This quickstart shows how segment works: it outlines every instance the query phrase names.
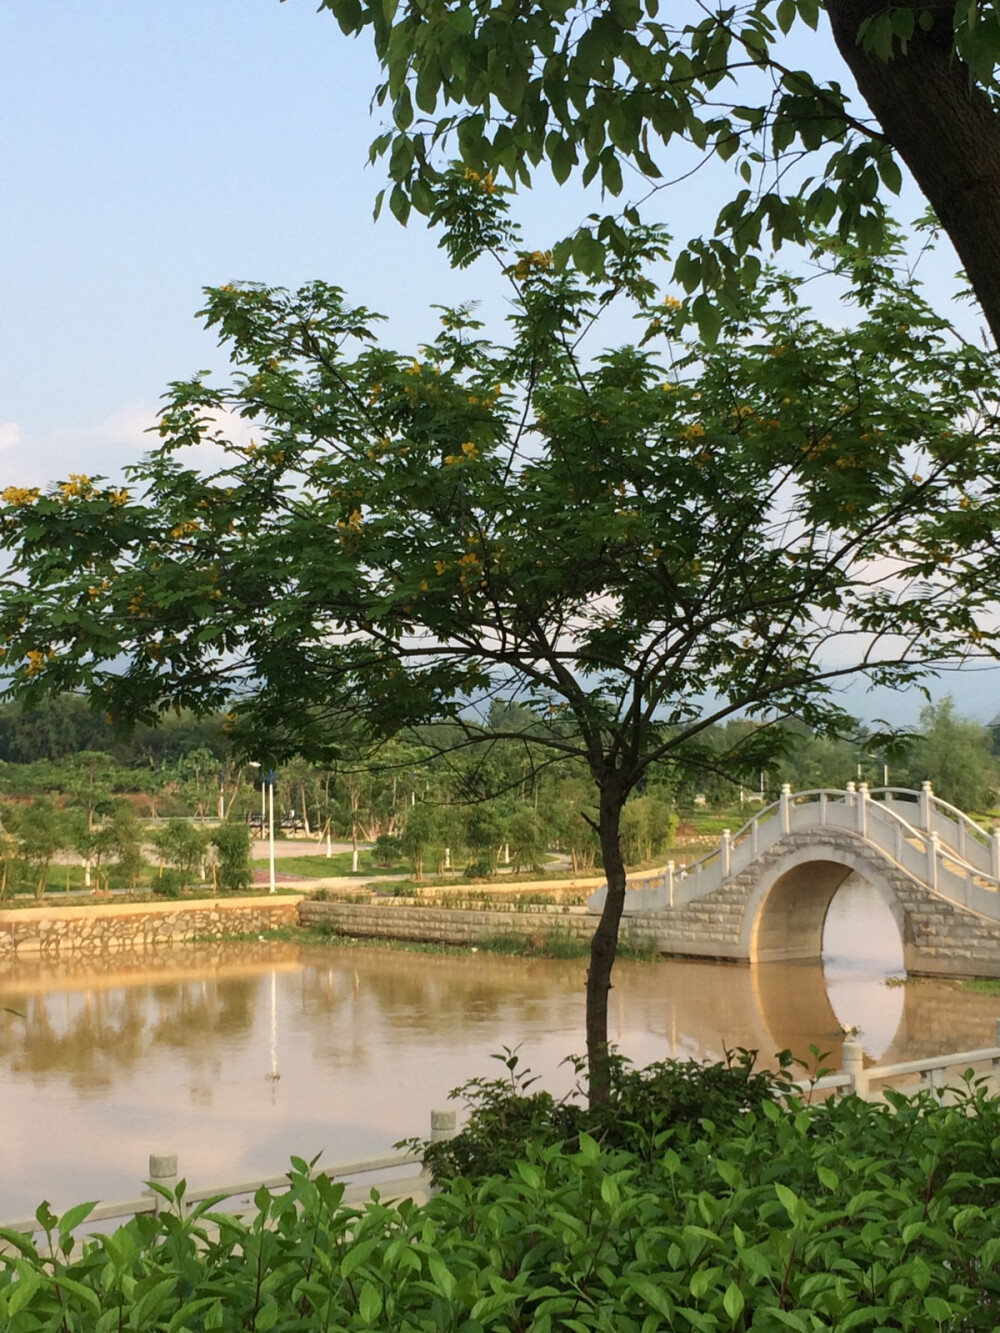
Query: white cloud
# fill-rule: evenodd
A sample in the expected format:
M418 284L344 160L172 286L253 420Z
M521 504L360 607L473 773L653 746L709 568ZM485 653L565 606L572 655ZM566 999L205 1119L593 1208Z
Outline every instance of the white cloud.
M18 447L22 439L22 433L18 422L0 423L0 452Z

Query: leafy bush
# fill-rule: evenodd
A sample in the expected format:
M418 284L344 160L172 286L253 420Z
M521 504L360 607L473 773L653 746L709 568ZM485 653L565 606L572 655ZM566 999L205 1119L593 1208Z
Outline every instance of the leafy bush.
M580 1134L590 1134L605 1147L622 1148L646 1156L664 1131L685 1127L697 1133L703 1122L726 1126L745 1112L773 1102L788 1090L791 1058L783 1052L778 1073L755 1068L755 1052L743 1050L728 1054L725 1063L705 1064L668 1059L637 1070L619 1055L613 1060L611 1096L607 1103L587 1106L570 1099L558 1102L546 1091L528 1092L537 1080L521 1070L517 1051L508 1049L499 1057L508 1070L507 1078L471 1080L450 1095L464 1101L470 1113L465 1127L455 1138L435 1143L410 1142L411 1147L419 1146L436 1183L459 1175L474 1179L515 1169L529 1141L576 1152ZM579 1074L583 1063L573 1061Z
M372 861L375 866L385 869L390 869L398 865L403 857L403 853L399 838L388 834L380 834L376 840L371 856Z
M0 1326L8 1333L172 1330L176 1333L273 1329L279 1333L387 1329L408 1333L523 1331L533 1333L714 1333L720 1330L808 1333L819 1329L990 1333L1000 1325L1000 1202L995 1163L999 1104L972 1086L953 1108L926 1094L880 1106L854 1100L808 1107L755 1098L763 1085L737 1069L708 1075L707 1094L726 1119L681 1122L657 1132L641 1153L611 1141L631 1136L610 1118L602 1139L574 1127L574 1145L529 1132L550 1120L555 1106L536 1093L522 1128L529 1136L511 1170L479 1179L455 1178L428 1204L342 1209L342 1186L310 1177L305 1163L294 1158L287 1195L256 1194L257 1214L244 1222L204 1204L183 1220L170 1214L136 1219L109 1237L92 1237L74 1252L69 1234L86 1216L86 1206L57 1219L41 1208L44 1244L4 1233L10 1253L0 1256ZM646 1092L671 1080L651 1072L635 1087L637 1115L648 1120ZM752 1105L737 1108L745 1088Z

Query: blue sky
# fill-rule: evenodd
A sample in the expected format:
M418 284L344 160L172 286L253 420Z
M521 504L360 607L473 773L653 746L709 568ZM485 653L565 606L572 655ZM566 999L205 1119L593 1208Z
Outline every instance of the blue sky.
M222 361L195 317L203 285L245 279L290 285L318 276L346 287L351 298L391 315L388 336L405 349L436 331L430 304L478 299L493 320L503 315L503 289L489 265L454 274L421 221L403 230L388 216L373 224L372 202L383 181L380 166L367 167L367 146L381 126L368 107L379 70L366 40L350 41L308 0L171 0L170 4L122 0L5 0L0 13L0 475L4 484L43 485L72 471L114 473L142 452L166 383ZM542 182L517 208L532 245L546 246L578 224L595 200ZM699 179L665 199L663 220L684 238L710 221L730 182ZM995 675L964 673L945 682L964 710L984 719L1000 708ZM915 721L918 698L857 700L858 712ZM928 274L945 300L955 261L944 254ZM923 206L911 191L899 214L911 218ZM822 35L813 41L821 59L834 59Z

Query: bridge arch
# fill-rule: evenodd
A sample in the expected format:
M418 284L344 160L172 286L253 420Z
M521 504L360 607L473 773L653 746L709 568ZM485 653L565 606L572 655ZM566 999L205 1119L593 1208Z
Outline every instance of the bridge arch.
M861 841L852 846L844 838L835 846L790 848L766 867L747 896L740 933L740 952L752 962L819 960L822 956L823 928L834 896L852 872L859 874L876 890L892 914L902 941L905 957L914 938L908 914L891 885L886 861Z

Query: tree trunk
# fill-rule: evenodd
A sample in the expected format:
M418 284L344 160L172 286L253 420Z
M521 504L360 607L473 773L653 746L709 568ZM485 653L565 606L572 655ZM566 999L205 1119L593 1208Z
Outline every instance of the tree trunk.
M971 86L968 68L953 53L954 3L928 8L925 0L898 0L899 7L910 7L934 19L929 32L916 28L904 54L899 51L888 61L863 50L856 37L864 19L884 12L883 0L826 0L834 38L857 83L860 92L935 211L956 250L988 322L995 342L1000 343L1000 117L982 90Z
M617 950L618 932L625 899L626 875L620 844L620 820L624 797L616 782L603 788L600 797L599 832L607 884L607 896L601 917L592 939L586 987L586 1029L590 1103L606 1102L610 1094L610 1068L608 1045L608 1006L612 972Z

